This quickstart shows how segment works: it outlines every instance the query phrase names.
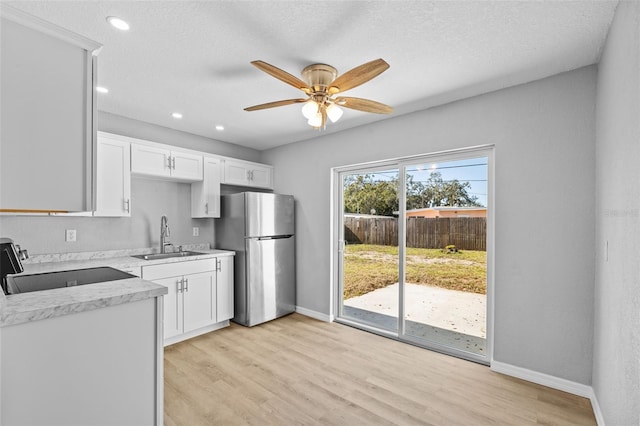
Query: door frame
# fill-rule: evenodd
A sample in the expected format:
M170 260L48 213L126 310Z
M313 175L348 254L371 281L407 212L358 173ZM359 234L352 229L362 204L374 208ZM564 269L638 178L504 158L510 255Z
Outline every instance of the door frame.
M493 358L494 338L494 308L495 304L494 285L495 221L494 189L495 149L493 143L465 148L428 153L378 161L335 167L331 169L331 179L330 224L331 228L330 243L330 276L331 280L330 291L330 320L352 326L390 338L446 354L489 365ZM343 238L343 174L374 171L378 169L397 168L399 172L398 180L399 190L399 200L400 218L406 209L405 172L406 166L421 162L453 161L474 156L487 158L487 255L486 266L487 270L486 315L486 355L479 355L447 347L431 341L426 344L421 340L404 334L404 303L399 304L397 333L353 321L340 316L343 284L342 280L344 243ZM399 278L404 274L406 237L405 221L398 220L399 241L398 251L399 261ZM399 279L399 302L404 302L404 280Z

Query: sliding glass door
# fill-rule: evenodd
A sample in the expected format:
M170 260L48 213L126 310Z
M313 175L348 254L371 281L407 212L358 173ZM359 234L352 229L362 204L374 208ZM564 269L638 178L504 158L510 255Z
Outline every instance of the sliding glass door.
M341 295L340 316L382 331L398 332L398 239L396 214L398 209L398 178L399 172L397 168L364 169L351 173L341 174L341 183L343 192L341 222L343 223L341 239L343 274Z
M457 160L428 159L403 165L402 170L405 178L404 215L405 233L403 315L404 320L403 337L409 339L481 356L486 355L486 266L487 172L488 157L474 157Z
M489 362L487 341L490 302L487 298L487 254L490 249L490 186L491 148L459 152L411 158L373 167L358 167L336 171L336 211L334 236L338 241L336 255L338 290L337 320L349 324L415 344L480 362Z

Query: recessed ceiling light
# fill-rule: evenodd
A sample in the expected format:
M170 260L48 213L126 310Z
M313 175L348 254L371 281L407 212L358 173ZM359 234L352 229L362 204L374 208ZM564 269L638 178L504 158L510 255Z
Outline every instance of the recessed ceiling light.
M177 119L181 119L183 117L181 113L175 112L173 114L172 112L172 117Z
M120 30L125 31L129 30L130 27L128 23L122 19L114 16L109 16L106 21L114 27Z
M220 125L217 125L215 126L216 130L221 131L225 130L224 129L224 126Z
M107 88L99 86L98 86L95 88L97 92L106 94L107 93L110 91Z

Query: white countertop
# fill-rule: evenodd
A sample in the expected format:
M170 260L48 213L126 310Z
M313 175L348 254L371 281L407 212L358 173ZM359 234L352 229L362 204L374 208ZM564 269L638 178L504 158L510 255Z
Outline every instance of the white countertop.
M0 327L4 327L39 320L77 313L142 300L167 294L167 287L139 278L126 279L65 288L61 288L6 296L0 290ZM234 255L233 251L189 247L185 249L203 253L199 255L153 260L147 260L131 257L132 254L150 253L150 249L38 255L24 262L24 274L29 274L107 266L123 270L148 265L178 262Z

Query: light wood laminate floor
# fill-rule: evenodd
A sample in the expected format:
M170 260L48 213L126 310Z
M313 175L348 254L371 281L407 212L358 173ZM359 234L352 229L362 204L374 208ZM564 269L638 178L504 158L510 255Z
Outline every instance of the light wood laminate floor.
M376 425L380 424L413 425L596 425L589 400L493 372L488 367L433 352L335 323L327 323L294 314L251 328L236 325L170 346L165 349L165 425Z

